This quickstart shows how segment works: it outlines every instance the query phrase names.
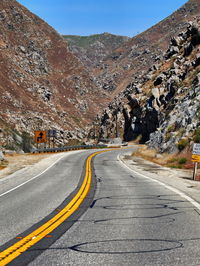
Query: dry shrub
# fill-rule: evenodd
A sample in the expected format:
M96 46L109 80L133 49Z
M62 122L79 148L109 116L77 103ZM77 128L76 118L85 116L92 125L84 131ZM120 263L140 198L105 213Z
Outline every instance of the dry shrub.
M140 157L142 158L150 161L153 162L163 165L165 160L164 157L164 155L158 156L158 154L156 150L152 149L147 149L149 148L145 145L139 145L139 149L131 155L134 156Z
M2 160L4 161L0 161L0 170L1 170L7 167L8 163L8 161L6 160Z
M176 154L167 154L169 153L158 154L156 150L148 149L149 148L145 145L138 145L139 147L137 151L132 154L132 156L135 156L140 157L144 159L158 164L162 166L166 166L174 168L178 168L191 169L193 168L193 163L191 160L191 152L187 151L184 151L180 153ZM184 159L184 165L183 162L183 157Z

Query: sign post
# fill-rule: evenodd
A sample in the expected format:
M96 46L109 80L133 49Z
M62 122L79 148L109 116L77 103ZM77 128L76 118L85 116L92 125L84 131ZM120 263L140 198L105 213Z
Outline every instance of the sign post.
M198 167L198 162L200 162L200 143L194 143L193 147L192 156L192 161L195 163L194 166L193 176L193 180L196 180L197 173Z
M49 140L49 149L51 145L51 138L53 138L53 149L55 146L55 138L57 138L57 130L53 129L47 131L47 136Z
M198 167L198 162L195 162L194 165L193 176L193 180L196 180L197 171Z

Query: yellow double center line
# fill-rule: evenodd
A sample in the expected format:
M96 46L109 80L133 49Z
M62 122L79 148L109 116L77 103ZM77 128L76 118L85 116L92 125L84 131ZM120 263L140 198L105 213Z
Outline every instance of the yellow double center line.
M86 163L86 171L84 179L82 184L78 192L72 200L56 215L47 222L31 233L16 243L0 253L0 266L6 265L38 242L54 230L75 212L86 197L90 189L92 177L92 167L91 162L92 158L98 154L108 151L107 149L106 151L102 151L96 152L92 154L87 158Z

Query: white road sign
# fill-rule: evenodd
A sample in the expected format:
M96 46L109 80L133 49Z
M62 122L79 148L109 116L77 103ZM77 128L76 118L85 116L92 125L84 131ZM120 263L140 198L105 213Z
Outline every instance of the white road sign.
M192 154L195 155L200 155L200 143L194 143L193 148Z

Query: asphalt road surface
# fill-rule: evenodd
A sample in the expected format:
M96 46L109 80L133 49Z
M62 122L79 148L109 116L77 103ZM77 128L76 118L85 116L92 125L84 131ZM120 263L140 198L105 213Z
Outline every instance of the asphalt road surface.
M20 187L20 184L28 181L29 177L18 175L17 180L13 176L11 179L1 180L0 187L0 245L2 245L17 235L18 235L28 229L55 210L78 185L84 166L86 157L93 152L91 151L80 151L76 152L70 152L63 155L63 159L59 160L56 164L43 174ZM16 187L18 187L17 189L11 190ZM5 194L8 190L9 193Z
M146 266L169 265L196 266L200 265L200 213L192 204L172 191L159 184L135 174L121 164L118 160L118 154L127 152L127 150L116 150L97 155L94 160L94 168L97 184L93 183L92 190L96 193L88 196L88 200L78 211L82 216L78 218L78 214L73 216L73 220L64 222L62 226L67 228L58 239L51 243L43 241L42 245L31 248L26 254L32 254L32 262L28 264L32 266L45 265L103 265L120 265ZM74 189L80 178L84 165L84 160L91 151L74 154L62 159L61 161L39 178L0 198L1 203L0 208L1 217L0 226L0 241L4 243L12 238L17 234L31 227L59 205L66 197L66 187L70 187L68 194ZM26 260L22 258L12 262L11 265L21 265L26 264ZM52 238L56 237L57 232L52 232Z

